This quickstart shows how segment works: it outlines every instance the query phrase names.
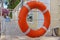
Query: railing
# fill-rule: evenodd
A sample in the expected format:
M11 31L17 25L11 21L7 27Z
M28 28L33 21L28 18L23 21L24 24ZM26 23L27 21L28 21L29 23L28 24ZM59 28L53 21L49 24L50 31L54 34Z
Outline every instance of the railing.
M24 1L20 0L22 1L14 8L13 12L16 12L14 11L19 10L20 7L21 9L22 3Z

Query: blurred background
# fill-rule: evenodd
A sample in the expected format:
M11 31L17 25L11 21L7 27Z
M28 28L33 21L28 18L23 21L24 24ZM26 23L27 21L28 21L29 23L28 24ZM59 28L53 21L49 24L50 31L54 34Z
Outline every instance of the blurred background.
M22 6L23 6L23 4L28 2L29 1L33 1L31 0L0 0L0 20L1 18L0 23L0 30L1 40L9 40L7 39L11 40L15 40L16 39L17 40L21 39L25 39L29 40L27 39L31 40L31 38L30 38L23 34L23 33L19 27L18 23L18 19L19 11L20 11ZM60 0L36 0L42 2L46 5L48 10L50 11L51 19L51 23L49 29L47 31L43 36L43 37L36 38L36 40L49 40L50 39L51 40L60 40L59 37L60 39ZM36 30L41 27L42 27L42 26L44 22L44 18L42 13L37 9L35 9L31 10L28 14L27 18L27 22L30 28L31 28L35 30ZM34 38L33 40L35 40ZM55 38L56 38L57 39L55 39ZM47 38L48 38L48 39L47 39Z

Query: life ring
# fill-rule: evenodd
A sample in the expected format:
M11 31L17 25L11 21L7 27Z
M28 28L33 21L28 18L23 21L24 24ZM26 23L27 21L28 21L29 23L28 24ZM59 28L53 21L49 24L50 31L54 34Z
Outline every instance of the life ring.
M19 18L18 22L19 26L23 33L30 37L38 37L44 35L48 28L49 28L50 22L50 15L49 11L46 7L42 2L32 1L30 2L29 2L20 9L22 10L20 10L18 18ZM43 13L44 17L44 22L43 27L39 28L41 29L35 30L31 29L28 25L26 21L26 16L27 18L28 12L32 9L33 9L36 8L38 9Z

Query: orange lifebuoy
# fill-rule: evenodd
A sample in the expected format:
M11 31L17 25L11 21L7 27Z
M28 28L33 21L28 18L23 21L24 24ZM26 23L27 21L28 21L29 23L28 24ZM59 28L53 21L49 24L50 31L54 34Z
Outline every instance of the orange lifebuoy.
M46 34L45 33L49 27L50 23L50 14L48 10L45 5L41 2L34 1L30 1L32 2L29 2L25 5L24 5L20 11L18 18L19 18L18 22L19 26L23 33L25 33L27 36L32 37L38 37L44 35L42 34ZM41 29L35 30L34 30L30 28L29 27L26 21L26 16L27 18L28 12L32 9L33 9L36 8L38 9L43 13L44 17L44 22L43 27L39 28Z

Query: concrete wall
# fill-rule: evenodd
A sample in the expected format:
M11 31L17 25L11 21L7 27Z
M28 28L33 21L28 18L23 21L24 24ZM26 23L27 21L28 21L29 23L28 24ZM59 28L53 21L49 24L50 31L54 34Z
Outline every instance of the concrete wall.
M51 15L51 28L55 27L60 26L60 25L59 22L60 24L59 18L60 20L60 13L59 2L60 4L59 0L51 0L51 4L50 8L52 9L50 9Z
M51 0L50 4L50 8L51 18L51 22L50 29L55 28L57 27L57 29L58 27L60 32L60 30L60 0ZM58 33L60 36L60 33L59 31ZM51 29L51 31L52 31L52 30Z

